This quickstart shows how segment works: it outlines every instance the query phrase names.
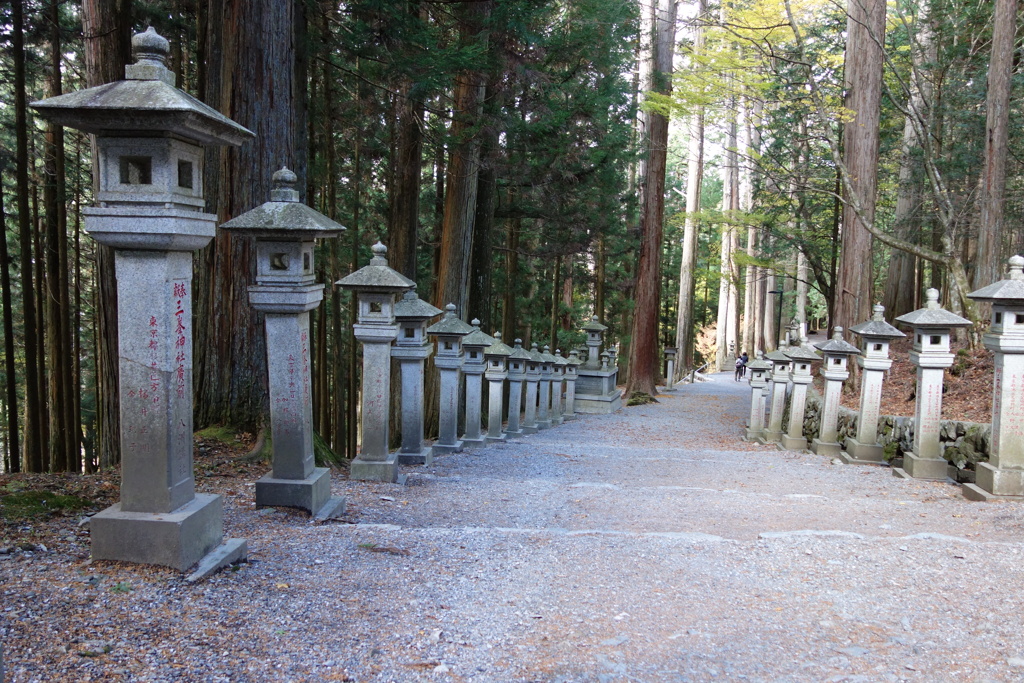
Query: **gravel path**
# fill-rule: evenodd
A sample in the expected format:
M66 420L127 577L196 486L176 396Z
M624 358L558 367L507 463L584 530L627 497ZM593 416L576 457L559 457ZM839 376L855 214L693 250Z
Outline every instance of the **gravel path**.
M192 586L171 570L87 562L88 533L70 524L61 547L10 556L0 563L0 630L9 680L18 681L929 681L1015 681L1024 679L1024 630L1020 604L1024 589L1024 509L1017 505L967 503L953 484L897 481L886 468L832 465L828 458L779 451L739 441L750 389L721 374L713 382L684 388L656 404L578 420L511 443L441 458L428 468L410 468L407 486L336 481L335 490L349 497L348 522L313 526L302 513L253 508L251 483L225 489L228 535L248 538L251 562Z

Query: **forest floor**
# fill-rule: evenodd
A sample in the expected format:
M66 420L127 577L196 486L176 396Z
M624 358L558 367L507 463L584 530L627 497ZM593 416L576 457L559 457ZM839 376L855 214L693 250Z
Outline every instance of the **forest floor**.
M12 475L0 477L0 637L8 681L478 681L485 682L756 681L1007 681L1024 679L1024 626L1018 599L1024 591L1024 507L1013 503L970 504L953 483L897 480L885 467L838 466L827 458L745 443L739 439L749 405L749 388L725 375L609 416L588 416L520 440L439 458L428 467L406 468L406 485L352 482L335 472L333 490L349 499L343 520L314 526L304 512L253 506L253 483L267 467L243 460L244 447L197 443L197 488L225 496L225 536L248 539L249 560L195 585L168 569L89 560L87 515L117 498L117 480L109 475ZM42 505L28 501L13 511L10 494L32 490L75 497Z

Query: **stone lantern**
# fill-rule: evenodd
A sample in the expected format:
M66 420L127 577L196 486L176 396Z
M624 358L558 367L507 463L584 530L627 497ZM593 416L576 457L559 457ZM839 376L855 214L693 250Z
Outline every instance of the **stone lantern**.
M402 465L430 464L433 460L432 449L424 444L424 368L426 360L433 352L433 347L429 342L426 332L427 322L440 314L441 310L420 299L415 291L411 289L395 304L395 316L399 326L398 338L391 350L391 357L399 361L401 372L401 398L402 432L401 446L398 452L398 462Z
M749 424L744 438L748 441L758 440L764 433L764 420L765 398L764 391L768 383L768 375L773 365L764 359L761 351L757 351L755 360L748 363L747 368L750 372L749 383L752 389L751 410Z
M398 480L398 453L389 453L389 429L391 346L397 337L399 330L395 314L396 297L415 286L414 282L388 266L385 246L378 241L372 248L373 256L368 265L341 279L335 284L355 292L357 303L357 321L354 326L355 336L363 345L361 428L362 440L360 452L350 463L350 479L388 482L393 483Z
M482 416L482 382L486 367L485 350L497 341L479 329L480 322L477 318L471 321L472 330L462 341L466 356L463 365L463 372L465 376L466 416L465 432L462 439L465 446L483 445L485 441L481 428Z
M193 467L192 338L192 251L206 246L215 235L216 215L204 213L203 168L206 146L241 145L254 137L251 132L177 88L166 65L170 43L150 29L131 38L136 63L126 67L124 80L31 103L41 116L57 124L96 135L99 176L95 207L84 208L85 230L99 243L114 248L118 296L118 319L121 470L121 501L90 519L92 558L162 565L183 571L210 554L201 567L217 566L246 556L246 541L237 538L222 543L222 499L219 495L195 494Z
M530 356L529 352L522 348L521 339L517 338L513 349L507 360L508 371L509 391L508 421L505 433L512 437L523 435L520 419L523 400L523 385L526 380L526 369Z
M540 355L541 359L540 369L541 373L539 387L537 425L539 429L550 428L553 423L551 417L551 394L554 371L555 357L549 353L550 347L545 345Z
M964 485L964 496L971 500L1024 499L1024 257L1016 255L1009 259L1007 278L969 294L970 299L992 303L992 320L990 328L984 336L984 345L994 354L995 376L993 391L991 444L989 462L977 464L976 483Z
M832 457L838 457L843 449L838 442L838 418L843 383L849 376L848 367L848 359L859 354L859 349L843 339L843 328L838 326L834 328L832 339L815 345L823 354L823 363L820 373L825 381L824 394L819 415L819 432L817 438L812 440L811 450L817 454Z
M667 394L675 391L674 375L675 371L675 360L677 352L677 349L673 347L666 347L664 351L667 366L666 371L666 381L664 390Z
M971 326L970 321L940 307L938 289L931 288L926 291L926 307L896 318L896 321L911 326L914 336L914 342L910 356L911 361L917 368L917 377L913 452L904 454L904 466L893 471L895 476L929 479L945 479L947 475L947 462L942 457L940 441L940 426L944 370L952 365L954 357L950 352L950 338L953 328Z
M790 412L787 432L782 438L781 447L787 450L803 450L807 448L807 441L803 434L803 426L806 404L807 387L813 381L812 370L812 363L822 360L817 353L803 345L799 339L791 338L791 346L783 352L792 360L792 367L790 375L793 387L790 403Z
M264 315L266 339L272 450L272 472L255 482L256 506L285 506L306 509L316 518L325 519L344 511L344 498L331 497L329 468L315 468L313 439L309 323L309 312L321 304L324 286L315 282L314 247L316 239L336 237L345 228L299 201L296 175L285 167L274 174L270 201L223 224L222 228L237 234L254 236L256 244L256 283L248 288L250 304Z
M849 328L862 339L861 355L857 357L857 363L862 368L860 406L855 437L848 437L845 442L845 450L838 456L845 464L868 464L884 462L883 447L876 441L884 373L890 369L892 361L889 357L889 346L891 341L906 336L883 319L884 307L880 304L875 304L872 319Z
M790 378L790 368L793 361L779 349L766 354L766 359L771 365L771 375L772 387L771 392L768 424L759 440L763 443L778 443L782 441L783 433L782 427L785 405L787 384Z
M600 369L600 360L599 356L604 332L609 328L598 322L597 316L592 316L590 322L583 326L583 330L587 335L587 358L583 365L586 369Z
M501 341L501 332L495 332L494 337L495 342L490 346L486 348L484 353L487 365L485 376L489 383L488 422L487 441L503 441L507 439L507 435L502 431L503 402L504 381L508 376L508 368L509 360L513 350Z
M551 420L553 425L558 425L563 424L564 420L563 413L563 396L568 362L561 354L560 348L553 353L554 361L553 366L551 402Z
M576 383L578 376L579 368L582 363L580 359L578 350L572 349L567 360L566 375L565 403L563 413L563 418L567 421L576 419L575 406Z
M439 429L438 438L432 446L432 454L459 452L463 446L462 441L457 438L459 407L459 378L464 359L462 340L465 336L472 332L473 328L457 317L455 304L449 303L441 320L428 328L426 332L437 339L437 352L434 358L434 364L439 370Z
M537 415L539 387L541 376L541 366L543 359L536 342L534 342L529 353L530 358L526 363L526 386L523 430L524 434L533 434L538 432Z

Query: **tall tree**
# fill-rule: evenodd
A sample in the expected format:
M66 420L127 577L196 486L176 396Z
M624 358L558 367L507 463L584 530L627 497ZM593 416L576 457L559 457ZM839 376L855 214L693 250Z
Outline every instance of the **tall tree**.
M886 6L884 0L848 0L847 40L845 70L846 107L853 117L844 128L844 162L860 208L856 211L844 210L842 230L842 249L836 289L837 305L835 324L848 329L854 324L869 319L872 305L872 236L865 224L874 224L878 176L879 131L883 62L883 46Z
M304 3L300 0L255 0L243 4L222 0L207 0L204 10L206 68L201 99L255 133L255 141L238 148L213 149L206 156L205 194L220 223L269 200L272 173L286 165L302 179L306 174L305 26ZM255 238L236 236L220 230L214 241L197 256L196 290L196 425L225 424L252 430L262 425L267 406L265 337L259 314L249 305L246 285L254 280L256 263Z
M6 470L12 472L19 472L21 468L21 456L18 412L17 375L13 318L12 288L10 273L10 261L7 236L6 215L2 184L0 184L0 299L2 299L2 310L6 385L5 390L5 400L7 431L6 443L7 447Z
M96 302L96 364L97 442L98 460L101 467L113 466L120 461L119 393L118 388L119 367L117 321L117 291L114 267L115 260L112 247L95 244L96 259L95 268L98 285L94 294ZM86 86L94 87L124 78L124 69L130 57L130 5L128 0L82 0L82 17ZM93 195L98 188L99 167L95 136L90 135L91 157L93 161Z
M977 234L977 247L973 285L980 288L1000 279L1003 269L1001 258L1003 231L1011 89L1017 21L1017 0L994 0L992 39L987 84L985 140L979 201L980 207Z
M658 326L661 270L660 261L663 237L664 201L669 120L668 115L650 110L647 115L645 170L641 191L640 238L640 251L634 295L634 306L629 349L629 376L626 388L627 395L637 392L655 395L658 376ZM652 28L653 50L650 90L665 95L671 94L671 79L675 41L677 6L676 0L658 0L655 24Z

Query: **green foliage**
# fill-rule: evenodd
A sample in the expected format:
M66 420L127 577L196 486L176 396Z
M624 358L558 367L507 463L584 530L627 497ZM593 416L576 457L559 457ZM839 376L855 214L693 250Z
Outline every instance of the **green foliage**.
M33 490L23 490L0 495L0 518L8 522L27 521L65 513L88 509L94 506L92 501L76 496L70 495L56 494L49 491Z

